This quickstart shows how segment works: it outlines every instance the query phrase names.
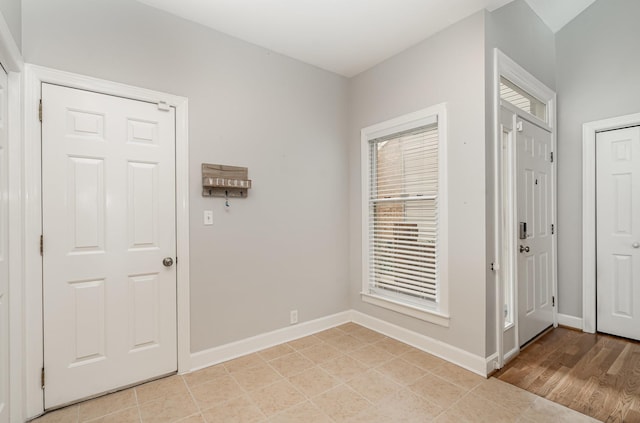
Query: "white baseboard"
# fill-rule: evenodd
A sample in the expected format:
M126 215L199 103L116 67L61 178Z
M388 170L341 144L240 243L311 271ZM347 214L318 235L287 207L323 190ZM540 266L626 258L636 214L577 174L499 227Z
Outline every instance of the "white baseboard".
M484 376L486 376L495 371L498 370L498 353L496 352L490 356L485 359L486 363L485 366L485 370L486 372Z
M559 313L557 316L558 318L558 324L580 330L583 330L583 319L581 318Z
M191 354L191 371L193 371L210 366L306 336L349 322L353 322L441 358L484 377L495 369L495 357L484 358L437 340L354 310L350 310L277 330L210 349Z
M487 358L478 356L443 342L398 326L354 310L352 310L352 321L358 324L390 337L448 361L484 377L487 377Z
M287 342L325 330L351 321L351 311L346 311L332 315L280 329L217 347L191 354L191 371L193 371L229 360Z

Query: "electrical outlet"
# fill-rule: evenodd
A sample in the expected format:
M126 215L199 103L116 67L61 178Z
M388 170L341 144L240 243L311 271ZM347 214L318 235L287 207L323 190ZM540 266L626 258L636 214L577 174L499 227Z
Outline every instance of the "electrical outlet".
M296 310L292 310L290 313L290 324L294 324L298 323L298 311Z
M205 210L204 213L204 225L213 225L213 211L211 210Z

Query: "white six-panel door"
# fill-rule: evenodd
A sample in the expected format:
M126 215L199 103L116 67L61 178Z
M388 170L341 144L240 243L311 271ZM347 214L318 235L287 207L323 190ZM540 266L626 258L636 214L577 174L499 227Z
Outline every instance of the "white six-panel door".
M553 324L553 280L554 258L552 234L553 214L552 200L553 190L553 177L551 157L552 140L551 133L525 120L518 119L519 128L516 137L518 222L526 222L526 239L518 239L518 333L520 346L524 344Z
M42 164L42 188L44 249L43 258L45 409L64 404L175 371L177 367L176 336L176 265L163 266L163 258L175 259L175 110L163 111L154 104L43 83Z
M9 266L8 201L9 197L8 188L8 127L7 123L8 111L8 98L7 94L8 84L7 74L0 67L0 423L9 423L9 311L8 307L9 293Z
M597 256L597 331L640 340L640 127L632 127L608 132L598 133L596 137L596 178Z

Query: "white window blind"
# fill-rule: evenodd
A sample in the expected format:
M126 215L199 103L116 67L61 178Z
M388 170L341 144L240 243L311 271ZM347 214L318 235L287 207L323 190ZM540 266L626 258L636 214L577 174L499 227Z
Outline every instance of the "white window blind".
M529 94L525 91L505 78L501 76L500 85L500 98L510 103L516 107L539 118L547 123L546 104Z
M437 301L438 297L438 162L438 127L436 123L369 141L370 178L369 207L369 293L396 298L411 302Z

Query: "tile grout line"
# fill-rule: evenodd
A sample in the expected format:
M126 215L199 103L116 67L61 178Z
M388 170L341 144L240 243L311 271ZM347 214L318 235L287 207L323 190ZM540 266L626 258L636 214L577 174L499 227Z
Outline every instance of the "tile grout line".
M188 392L198 411L198 415L200 415L201 419L205 421L206 421L203 414L202 415L202 411L198 402L195 398L191 390L191 388L185 379L183 375L179 375L187 389Z
M136 402L136 407L138 412L138 416L140 423L143 423L141 414L140 405L138 398L137 389L135 388L132 390L134 391L134 395Z

